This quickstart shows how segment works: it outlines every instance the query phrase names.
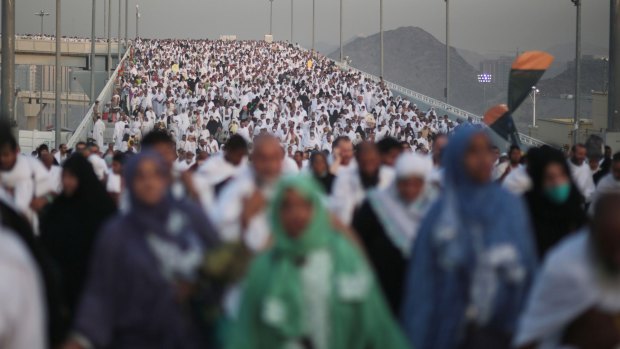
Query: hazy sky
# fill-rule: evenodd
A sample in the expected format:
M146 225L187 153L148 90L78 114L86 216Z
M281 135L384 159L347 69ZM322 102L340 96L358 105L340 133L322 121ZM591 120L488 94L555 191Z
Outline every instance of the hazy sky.
M516 50L543 49L574 41L575 25L575 8L570 0L450 0L452 45L482 53L512 53ZM216 38L223 34L234 34L243 39L260 39L269 29L269 0L130 0L130 37L135 34L135 5L139 2L141 14L140 31L142 37L169 37ZM384 0L386 30L393 29L403 26L420 26L444 42L445 32L445 2L441 0ZM345 40L357 35L369 35L379 31L379 0L345 0L344 33ZM608 46L609 0L583 0L583 40L594 45ZM53 14L45 19L45 33L54 33L55 0L16 0L16 32L21 33L37 33L40 29L40 20L32 13L43 9ZM91 0L62 0L63 32L67 35L91 36ZM339 0L316 0L317 26L316 41L337 44L339 39ZM293 0L295 8L295 41L307 46L311 44L312 0ZM274 34L276 39L288 39L290 35L290 12L291 0L274 0ZM102 17L104 0L98 0L98 34L103 37ZM115 36L117 26L118 0L112 0L114 13L112 29Z

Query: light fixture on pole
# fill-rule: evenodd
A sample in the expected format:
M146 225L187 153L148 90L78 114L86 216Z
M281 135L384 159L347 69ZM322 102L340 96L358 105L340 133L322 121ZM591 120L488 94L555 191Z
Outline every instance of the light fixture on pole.
M40 12L36 12L34 13L35 15L40 17L40 35L43 36L44 32L44 17L48 16L51 14L43 10L38 11Z
M581 66L581 0L570 0L575 5L576 9L576 41L575 64L575 86L574 117L573 124L574 122L573 135L573 144L577 144L578 140L580 113L581 94L580 90L581 76L580 78Z
M492 82L492 76L493 75L484 73L482 74L478 74L477 77L479 83L482 84L483 88L483 112L485 111L487 106L485 105L487 104L486 97L486 85Z
M540 91L536 86L532 86L532 91L530 95L532 100L532 127L535 128L536 128L536 97L540 92Z

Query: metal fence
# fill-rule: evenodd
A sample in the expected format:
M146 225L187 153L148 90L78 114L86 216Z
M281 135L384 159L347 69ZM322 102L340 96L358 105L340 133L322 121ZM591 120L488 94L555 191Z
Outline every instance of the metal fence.
M93 126L93 122L94 104L92 104L81 122L75 130L73 134L67 143L68 148L72 148L80 141L87 141L92 130ZM131 46L128 46L122 59L118 64L115 70L99 95L96 100L98 100L101 107L105 106L111 100L116 86L116 82L119 72L129 56Z

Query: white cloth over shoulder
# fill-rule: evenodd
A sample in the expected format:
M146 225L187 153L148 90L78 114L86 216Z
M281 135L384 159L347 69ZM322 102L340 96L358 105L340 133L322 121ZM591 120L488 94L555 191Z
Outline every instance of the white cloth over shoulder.
M352 220L355 209L359 207L366 197L367 191L363 188L359 172L356 167L355 169L340 171L333 185L333 191L329 201L330 210L345 224L350 225ZM391 184L395 176L393 169L383 166L379 170L379 182L376 187L378 189L385 189Z
M258 189L253 171L249 168L246 170L225 187L219 198L215 204L209 211L210 218L219 230L222 240L227 241L239 241L243 236L248 247L254 250L259 250L263 248L269 240L270 234L270 230L267 215L266 208L251 219L245 231L242 231L241 216L243 209L244 201L252 195ZM265 198L269 200L273 194L271 190L267 189L260 190Z
M502 186L512 193L516 195L521 195L531 189L532 182L526 170L526 166L519 165L516 169L512 169L510 173L506 177L502 183Z
M11 233L0 227L0 281L0 330L0 344L3 349L42 349L46 347L45 316L43 301L43 294L41 280L36 265L21 242Z
M591 202L593 193L594 193L595 189L592 172L586 162L579 166L575 165L569 160L568 162L571 173L576 184L581 193L584 196L586 204L587 203Z
M587 230L583 231L568 238L549 253L541 272L538 276L533 287L524 313L521 318L514 344L518 347L534 342L540 343L538 348L544 349L557 348L564 328L584 312L589 309L594 307L601 310L615 313L620 312L620 277L602 276L595 264L591 251L591 244Z

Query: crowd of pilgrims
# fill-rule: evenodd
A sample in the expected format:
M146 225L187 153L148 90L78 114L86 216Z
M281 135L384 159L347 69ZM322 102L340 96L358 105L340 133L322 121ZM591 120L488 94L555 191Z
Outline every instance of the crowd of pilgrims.
M504 153L492 143L488 128L465 121L456 126L393 95L380 84L340 69L324 58L310 57L299 48L280 43L201 41L138 41L110 107L97 113L91 142L51 149L43 144L33 154L23 155L7 124L0 126L0 345L6 349L72 348L257 348L271 349L464 348L616 348L620 342L620 157L607 147L577 144L566 152L546 146L524 150L514 144ZM106 146L99 131L103 122L114 123L114 139Z

